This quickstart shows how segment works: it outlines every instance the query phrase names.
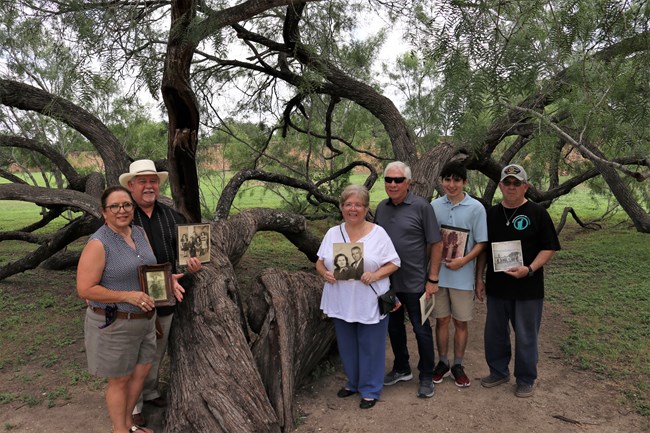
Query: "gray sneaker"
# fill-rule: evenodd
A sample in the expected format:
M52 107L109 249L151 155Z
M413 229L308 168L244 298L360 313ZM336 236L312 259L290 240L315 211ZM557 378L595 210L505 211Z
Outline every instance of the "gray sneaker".
M400 381L407 381L412 380L413 376L411 372L401 373L395 370L393 370L387 374L384 379L384 385L388 386L396 383Z
M483 387L490 388L503 384L508 382L510 378L509 376L504 377L500 377L490 374L490 375L481 379L481 384Z
M434 385L432 381L422 381L420 383L417 395L418 398L429 398L433 396L434 394Z
M533 395L533 386L532 384L528 384L518 383L516 386L515 396L522 398L524 398L529 397Z

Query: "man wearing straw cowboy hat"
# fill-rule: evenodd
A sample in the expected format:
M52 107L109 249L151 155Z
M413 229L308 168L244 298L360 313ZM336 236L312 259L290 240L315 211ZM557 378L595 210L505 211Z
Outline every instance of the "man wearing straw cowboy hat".
M168 178L168 173L163 171L158 172L153 161L146 159L140 159L130 164L129 172L119 176L119 183L123 186L128 188L137 206L135 210L133 223L144 229L150 242L158 263L171 263L174 273L176 273L175 265L177 261L177 224L181 224L186 222L185 218L174 210L158 201L160 185ZM157 307L157 314L162 330L163 336L157 340L157 348L155 357L148 375L145 380L142 394L137 403L133 413L133 420L135 424L145 426L146 422L141 413L144 402L160 407L166 406L166 401L160 394L158 390L159 367L165 353L175 307ZM201 268L201 262L196 258L188 258L187 268L188 272L198 272Z

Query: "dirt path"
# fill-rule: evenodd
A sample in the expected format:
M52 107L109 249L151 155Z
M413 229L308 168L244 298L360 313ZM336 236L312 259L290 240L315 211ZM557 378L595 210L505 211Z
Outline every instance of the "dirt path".
M621 433L641 432L645 421L630 409L620 405L621 397L614 382L598 379L594 374L567 368L562 361L562 355L554 339L566 333L559 314L547 307L543 318L540 353L539 377L533 398L520 399L514 396L514 378L510 383L490 389L482 388L478 380L489 372L484 360L482 334L486 306L477 304L475 320L470 324L470 339L464 363L472 384L469 388L459 389L449 377L436 387L434 397L430 399L416 398L417 379L384 388L380 402L370 410L359 410L357 397L342 399L336 397L336 392L345 382L345 375L341 372L320 381L300 391L297 398L299 408L306 416L296 431L301 433L314 432L353 432L357 433L404 432L491 432L562 433L584 432ZM417 352L409 333L411 356L416 358L412 365L417 364ZM392 364L392 352L387 347L388 369ZM556 418L562 417L581 423L576 424Z
M566 333L558 313L547 308L542 328L542 339L540 355L540 376L534 397L526 399L516 398L513 394L513 383L492 389L483 389L479 383L479 377L487 373L483 357L482 335L485 307L478 304L476 320L470 325L470 341L466 358L466 370L472 381L471 387L459 390L449 378L437 386L435 396L430 399L419 399L415 396L417 381L402 382L384 389L381 400L372 410L360 410L357 397L342 399L335 397L336 391L345 383L343 372L338 372L298 391L296 402L298 411L302 416L296 432L354 432L358 433L385 432L521 432L532 433L587 432L628 433L641 432L648 422L623 405L615 383L600 379L593 374L568 368L563 363L555 338ZM103 390L84 386L70 387L69 400L65 403L48 409L45 404L31 407L19 401L0 405L0 431L57 433L63 432L110 433L110 425L105 408ZM16 372L0 369L0 392L10 392L15 383ZM145 413L150 421L150 426L161 432L162 411L146 406ZM79 341L70 349L76 353L74 362L85 359L81 353L84 341ZM576 424L561 420L557 416L581 422ZM417 364L417 354L412 346L411 351ZM389 364L392 360L392 354L388 348Z

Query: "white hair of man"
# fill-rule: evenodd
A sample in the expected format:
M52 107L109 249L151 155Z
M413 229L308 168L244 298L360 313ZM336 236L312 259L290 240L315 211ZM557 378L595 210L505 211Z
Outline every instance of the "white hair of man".
M386 176L388 171L392 169L397 169L401 171L406 179L411 179L412 177L412 173L410 167L406 164L400 161L393 161L386 166L384 172L384 176Z

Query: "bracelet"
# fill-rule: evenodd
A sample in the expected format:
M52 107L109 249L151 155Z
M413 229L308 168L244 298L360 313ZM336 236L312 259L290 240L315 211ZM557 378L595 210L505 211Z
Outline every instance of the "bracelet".
M433 284L438 284L439 282L439 280L434 280L430 278L427 278L427 281Z

